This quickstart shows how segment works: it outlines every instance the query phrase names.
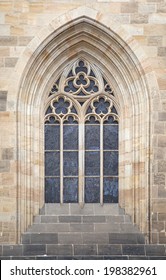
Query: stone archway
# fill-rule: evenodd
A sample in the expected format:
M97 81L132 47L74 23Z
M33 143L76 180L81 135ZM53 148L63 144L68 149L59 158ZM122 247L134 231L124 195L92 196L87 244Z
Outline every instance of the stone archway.
M25 231L28 225L32 223L33 216L38 213L44 202L43 195L44 162L43 151L43 125L44 107L48 93L58 74L65 68L66 63L81 56L98 65L112 86L119 104L121 121L120 130L120 204L133 219L133 223L137 223L143 233L149 234L150 228L150 192L151 170L150 158L151 150L151 141L150 137L151 129L150 109L151 103L151 92L158 92L156 80L152 71L142 50L129 34L128 34L119 26L109 21L109 19L95 10L83 7L72 11L52 22L37 35L28 46L18 62L15 73L15 85L9 92L10 96L18 94L17 103L16 107L17 117L18 173L18 183L17 188L18 202L18 240L21 233ZM145 220L145 212L148 216Z

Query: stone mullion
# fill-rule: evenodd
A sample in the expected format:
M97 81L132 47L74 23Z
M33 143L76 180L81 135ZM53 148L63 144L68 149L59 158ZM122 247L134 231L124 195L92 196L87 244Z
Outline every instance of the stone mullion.
M85 172L85 126L83 117L80 121L79 128L79 186L78 190L79 194L79 203L82 208L84 204L84 190Z
M63 119L61 119L60 122L60 203L63 204Z
M100 204L103 205L103 162L104 164L103 159L103 119L101 119L100 122Z

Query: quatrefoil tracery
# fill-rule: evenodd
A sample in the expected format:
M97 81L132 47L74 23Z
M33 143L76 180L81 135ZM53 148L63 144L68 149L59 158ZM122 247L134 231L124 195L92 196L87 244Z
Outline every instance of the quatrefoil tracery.
M77 61L73 66L71 71L69 73L64 85L64 91L67 92L74 94L72 95L85 96L98 92L99 88L99 83L89 63L81 60L82 61Z

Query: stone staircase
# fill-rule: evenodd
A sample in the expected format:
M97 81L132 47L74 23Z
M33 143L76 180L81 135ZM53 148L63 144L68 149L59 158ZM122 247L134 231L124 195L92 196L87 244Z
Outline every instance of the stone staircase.
M140 232L137 226L132 224L130 217L124 213L124 210L119 207L118 204L106 204L103 206L96 204L86 204L82 209L76 204L66 204L62 205L56 204L45 204L38 216L34 217L34 222L32 226L28 228L27 232L22 235L22 244L13 246L5 245L2 246L2 258L19 259L74 259L78 260L83 259L160 259L166 259L166 245L153 245L145 244L145 238Z

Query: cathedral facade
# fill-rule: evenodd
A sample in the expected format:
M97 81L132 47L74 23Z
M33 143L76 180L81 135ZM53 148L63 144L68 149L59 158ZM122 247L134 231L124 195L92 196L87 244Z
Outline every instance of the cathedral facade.
M35 218L41 214L44 206L54 210L50 215L56 215L56 209L77 209L79 214L84 211L94 216L111 215L109 206L118 207L131 219L132 226L136 226L145 239L145 244L153 244L165 246L166 240L166 4L164 0L124 1L108 0L76 1L36 0L12 1L0 1L0 146L0 239L2 254L5 246L19 246L22 242L22 237L33 224ZM100 231L100 227L95 227L96 233ZM91 214L91 208L98 209Z

